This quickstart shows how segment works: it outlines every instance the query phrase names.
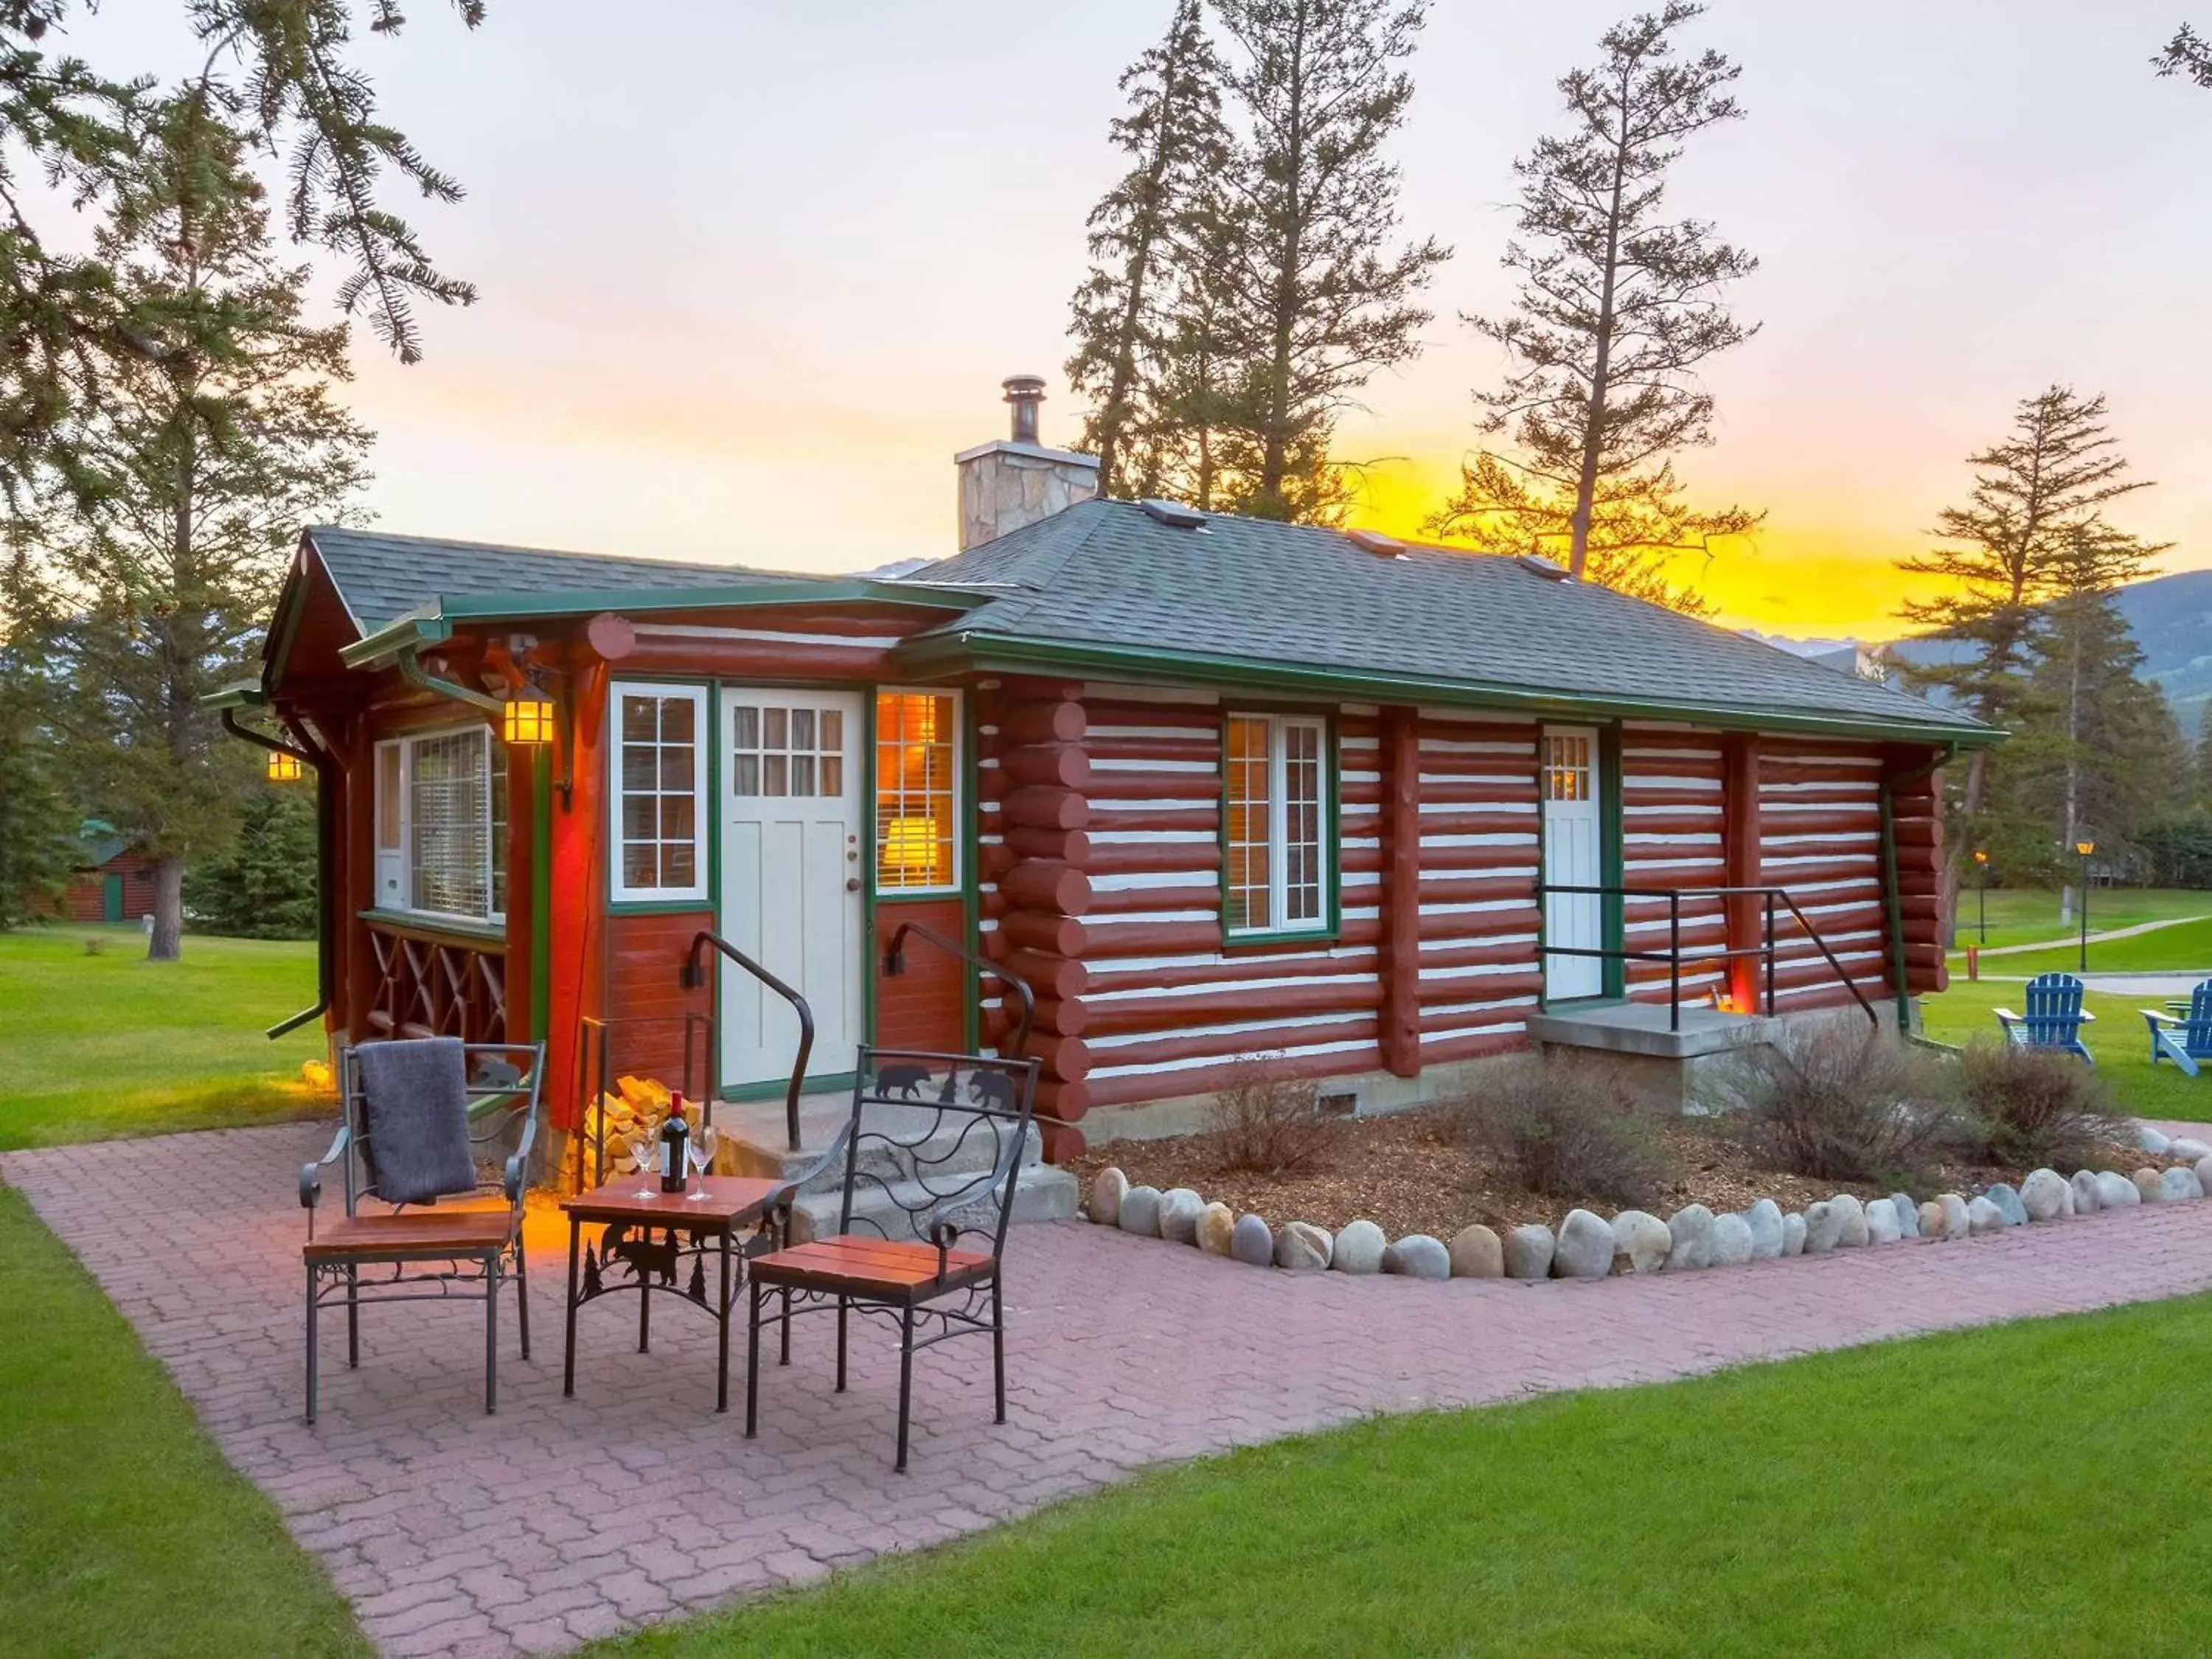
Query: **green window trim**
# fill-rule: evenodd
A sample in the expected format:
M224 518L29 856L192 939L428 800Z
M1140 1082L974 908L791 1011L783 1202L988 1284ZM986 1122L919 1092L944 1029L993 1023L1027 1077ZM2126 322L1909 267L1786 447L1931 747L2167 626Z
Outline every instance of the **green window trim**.
M1291 705L1224 705L1220 711L1219 853L1218 907L1224 952L1293 944L1333 943L1341 937L1343 925L1341 851L1341 769L1335 709ZM1230 840L1231 777L1228 749L1230 722L1239 720L1266 720L1270 725L1269 758L1271 787L1275 786L1283 766L1279 735L1284 720L1309 722L1320 728L1320 799L1321 916L1310 925L1233 930L1229 921L1231 906L1231 862ZM1270 872L1281 868L1285 848L1276 843L1270 823Z

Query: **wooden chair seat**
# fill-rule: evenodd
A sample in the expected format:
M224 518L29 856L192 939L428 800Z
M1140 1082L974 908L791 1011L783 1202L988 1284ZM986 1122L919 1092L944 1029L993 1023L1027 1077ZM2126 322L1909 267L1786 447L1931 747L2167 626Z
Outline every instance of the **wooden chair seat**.
M756 1259L750 1269L760 1284L828 1291L903 1304L919 1301L987 1277L995 1263L988 1254L955 1249L945 1251L941 1275L939 1250L930 1243L847 1234L788 1248Z
M514 1217L505 1209L440 1212L435 1210L385 1215L369 1215L333 1218L303 1246L303 1258L312 1261L345 1258L424 1259L485 1255L503 1249L510 1237Z

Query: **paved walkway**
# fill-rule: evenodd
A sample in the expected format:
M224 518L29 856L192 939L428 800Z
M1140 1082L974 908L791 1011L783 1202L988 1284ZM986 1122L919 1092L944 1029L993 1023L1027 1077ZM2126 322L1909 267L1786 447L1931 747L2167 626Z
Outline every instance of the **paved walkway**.
M761 1438L745 1442L740 1416L714 1416L711 1328L673 1308L657 1322L657 1352L639 1357L626 1297L584 1310L577 1398L562 1399L555 1251L540 1248L536 1360L503 1362L501 1413L482 1413L480 1313L414 1305L365 1316L363 1366L349 1374L331 1325L320 1425L301 1423L300 1213L291 1195L297 1165L324 1145L322 1130L289 1126L7 1155L0 1170L85 1261L172 1373L228 1457L275 1498L298 1541L320 1555L385 1653L486 1655L554 1648L981 1528L1139 1468L1382 1412L1493 1401L1543 1390L1637 1382L1922 1331L2157 1297L2212 1286L2212 1202L2147 1208L1953 1243L1908 1245L1656 1279L1537 1285L1285 1276L1074 1223L1018 1228L1010 1251L1011 1423L991 1424L987 1348L955 1342L920 1358L912 1474L890 1473L896 1343L873 1325L857 1329L852 1391L830 1393L828 1321L801 1328L793 1370L769 1372Z
M2186 999L2206 974L2193 970L2166 973L2102 973L2076 974L2083 981L2086 989L2100 994L2160 999ZM1979 975L1980 982L2026 984L2031 975L1985 974ZM1966 983L1962 975L1954 975L1954 983Z
M2090 944L2135 937L2181 925L2212 919L2209 916L2193 915L2156 920L2122 928L2091 933L2087 939ZM1978 946L1978 955L1983 959L2057 949L2080 944L2081 937L2078 933L2051 939L1996 946ZM1962 955L1966 946L1963 921L1952 953Z

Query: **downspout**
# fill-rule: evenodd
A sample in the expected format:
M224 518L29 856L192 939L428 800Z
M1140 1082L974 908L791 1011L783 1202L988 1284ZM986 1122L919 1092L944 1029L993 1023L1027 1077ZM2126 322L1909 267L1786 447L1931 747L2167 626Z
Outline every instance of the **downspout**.
M413 687L469 705L494 716L502 716L506 706L501 701L485 693L431 675L416 659L416 647L411 647L397 653L393 665L402 681Z
M1893 986L1900 1037L1911 1036L1911 997L1908 987L1907 963L1894 820L1894 791L1899 785L1920 781L1956 758L1958 745L1953 743L1923 763L1894 776L1885 768L1881 779L1879 793L1881 846Z
M317 826L317 999L313 1005L267 1029L265 1036L273 1042L325 1013L328 1009L332 980L333 939L328 917L330 880L328 828L332 787L325 757L306 747L295 747L246 727L237 720L235 708L227 706L221 710L222 724L231 734L272 753L289 757L314 769L317 783L318 822Z

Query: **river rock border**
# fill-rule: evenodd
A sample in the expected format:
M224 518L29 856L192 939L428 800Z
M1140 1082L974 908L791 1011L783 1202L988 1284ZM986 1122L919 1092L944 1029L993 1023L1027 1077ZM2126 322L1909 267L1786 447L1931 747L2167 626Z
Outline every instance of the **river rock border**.
M1693 1202L1666 1218L1632 1208L1608 1218L1586 1208L1571 1209L1556 1229L1536 1222L1499 1231L1478 1223L1462 1228L1449 1242L1419 1232L1391 1240L1376 1223L1357 1218L1335 1233L1300 1219L1273 1227L1263 1217L1206 1200L1193 1188L1132 1186L1118 1166L1103 1169L1092 1180L1083 1207L1091 1222L1200 1249L1245 1264L1290 1271L1401 1275L1419 1279L1595 1279L1614 1274L1686 1271L1899 1243L1963 1238L2142 1204L2194 1200L2212 1194L2212 1144L2185 1138L2172 1139L2148 1125L2138 1127L2138 1145L2152 1158L2182 1161L2131 1172L2079 1170L2069 1179L2046 1167L2033 1170L2016 1188L2001 1182L1972 1196L1950 1192L1917 1204L1903 1192L1869 1201L1844 1193L1790 1213L1766 1197L1741 1211L1720 1214Z

